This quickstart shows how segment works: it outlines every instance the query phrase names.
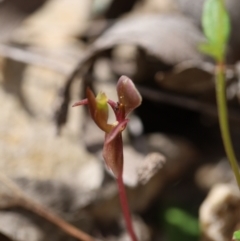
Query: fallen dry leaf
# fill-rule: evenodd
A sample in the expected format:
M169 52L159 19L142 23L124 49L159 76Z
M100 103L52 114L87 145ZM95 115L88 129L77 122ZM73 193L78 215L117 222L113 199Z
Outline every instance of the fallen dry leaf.
M80 59L79 63L74 70L68 79L63 94L63 101L57 113L56 118L58 127L62 126L66 121L67 111L70 93L70 88L73 81L78 72L82 72L85 68L86 64L93 63L97 55L106 50L111 49L118 45L124 44L136 46L165 63L169 65L175 65L187 60L202 60L203 56L197 49L198 44L204 40L202 33L198 30L190 20L181 15L169 14L162 15L136 16L120 20L107 30L94 42Z
M14 30L18 28L22 21L30 14L35 11L40 7L47 1L45 0L8 0L6 1L0 1L0 40L3 41L9 40Z

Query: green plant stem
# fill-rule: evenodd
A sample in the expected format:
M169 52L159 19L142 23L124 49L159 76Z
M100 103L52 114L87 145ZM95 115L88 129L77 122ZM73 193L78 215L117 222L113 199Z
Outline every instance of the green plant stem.
M233 171L239 188L240 190L240 176L238 163L234 152L232 143L230 135L229 125L228 118L227 102L226 95L226 91L225 70L225 66L223 62L219 62L217 67L216 74L216 89L217 101L219 120L222 138L225 150Z
M121 172L118 176L117 181L118 185L119 195L121 205L124 218L126 223L126 227L130 236L132 240L133 241L137 241L137 237L136 236L132 225L132 221L130 213L128 204L127 197L124 184L123 181L122 174Z

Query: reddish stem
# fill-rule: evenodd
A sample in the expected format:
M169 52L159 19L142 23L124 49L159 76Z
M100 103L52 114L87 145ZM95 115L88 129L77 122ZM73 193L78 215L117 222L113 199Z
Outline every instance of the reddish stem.
M122 174L121 172L118 176L117 180L119 192L120 201L124 218L126 223L126 227L129 234L132 240L133 241L137 241L137 238L133 229L131 216L130 214L128 202L126 193L124 184L123 181Z

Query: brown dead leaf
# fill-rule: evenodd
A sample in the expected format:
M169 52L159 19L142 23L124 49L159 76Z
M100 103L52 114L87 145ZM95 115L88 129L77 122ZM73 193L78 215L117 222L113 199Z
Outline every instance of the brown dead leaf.
M67 111L70 93L70 88L73 81L78 72L82 72L86 65L86 63L93 62L95 57L106 50L114 48L115 46L124 44L136 46L165 63L171 65L175 65L187 60L200 60L204 57L198 52L197 47L200 42L204 41L204 37L201 33L188 18L186 18L180 15L168 14L162 15L136 16L124 19L123 19L116 23L97 39L89 48L81 58L78 64L68 79L63 94L63 101L58 111L57 110L56 120L58 127L62 126L66 121Z
M166 89L180 93L193 94L200 94L206 92L214 91L214 87L215 87L213 79L215 69L214 64L203 62L186 61L177 65L169 72L158 72L155 77L157 83L162 87Z
M14 30L19 27L19 26L24 19L26 17L33 12L43 5L46 1L47 0L9 0L5 1L0 1L0 39L1 41L6 40L8 40L11 36Z
M137 171L139 180L138 181L142 184L146 184L158 171L158 170L162 168L166 161L166 157L161 154L157 152L152 152L147 155L144 160L139 166Z
M100 51L114 47L114 46L122 44L135 45L143 49L150 54L169 64L176 64L189 59L200 59L202 58L197 49L197 45L205 39L200 32L189 19L179 15L165 14L167 15L160 15L138 16L124 19L118 22L97 39L97 41L89 48L96 51Z

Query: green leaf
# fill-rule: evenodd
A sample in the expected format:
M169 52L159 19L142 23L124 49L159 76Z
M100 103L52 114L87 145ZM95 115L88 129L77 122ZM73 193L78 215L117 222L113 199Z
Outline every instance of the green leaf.
M205 36L207 37L208 41L211 46L215 46L213 52L213 47L208 47L204 49L208 51L207 53L219 61L219 60L223 59L225 50L225 46L228 40L230 32L230 20L227 12L225 7L224 0L206 0L205 4L204 4L202 20L202 24Z
M165 213L165 218L168 223L176 227L177 227L184 232L189 234L190 235L194 235L194 236L199 234L199 227L198 220L194 217L185 211L181 209L172 207L172 208L167 209Z
M213 43L220 43L218 42L224 43L228 40L230 29L230 23L228 15L224 5L224 1L222 0L207 0L204 5L202 24L203 24L204 32L209 41Z
M233 236L233 240L239 241L240 239L240 230L238 230L234 232Z
M211 56L215 59L220 59L221 57L224 53L220 52L218 46L213 44L207 43L203 43L205 44L200 44L199 47L199 49L201 52Z

